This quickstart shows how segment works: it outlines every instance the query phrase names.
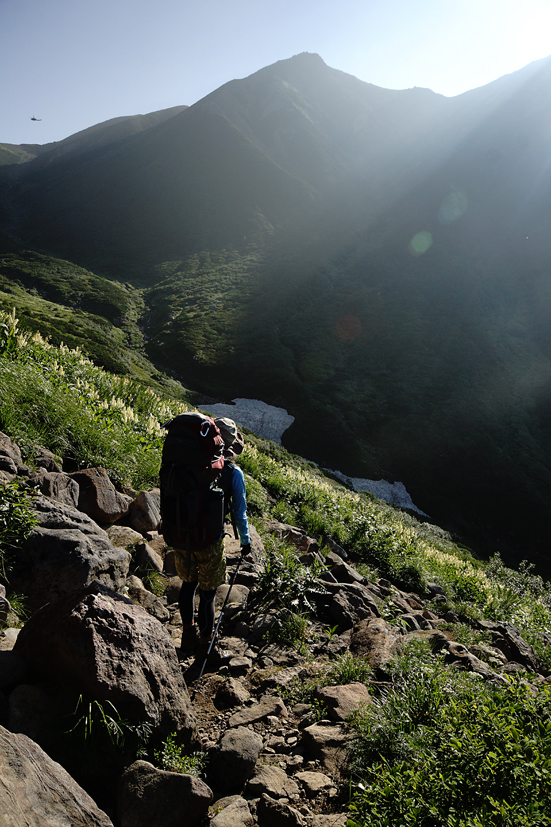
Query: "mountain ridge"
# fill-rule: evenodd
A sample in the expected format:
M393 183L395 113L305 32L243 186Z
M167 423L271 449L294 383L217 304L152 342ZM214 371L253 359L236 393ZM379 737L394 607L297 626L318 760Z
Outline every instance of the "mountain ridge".
M551 177L547 169L550 60L541 61L485 87L448 99L426 90L383 90L326 66L320 57L306 54L264 68L243 80L230 82L187 109L135 136L37 170L36 162L18 166L19 181L2 187L4 210L12 200L14 225L3 221L3 234L17 232L19 243L57 254L144 291L145 312L140 322L149 359L196 391L228 401L240 395L288 409L296 419L284 440L287 448L353 476L403 480L419 508L481 541L511 549L528 545L534 555L544 554L551 487L551 430L547 425L551 388L551 359L548 219L551 213Z

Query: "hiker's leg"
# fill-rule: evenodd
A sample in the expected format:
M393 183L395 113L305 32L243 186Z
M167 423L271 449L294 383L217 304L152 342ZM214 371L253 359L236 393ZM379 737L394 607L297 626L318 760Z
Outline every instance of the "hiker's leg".
M196 552L200 597L198 621L200 634L202 639L211 637L213 632L215 615L214 598L218 586L225 582L226 568L224 549L224 541L222 537L220 540L203 550Z
M187 627L192 625L194 621L195 595L196 589L198 584L197 580L190 582L183 582L179 594L178 602L183 626Z
M201 589L199 591L200 597L198 613L198 623L200 636L202 640L210 640L213 634L215 619L215 599L216 590L205 591Z

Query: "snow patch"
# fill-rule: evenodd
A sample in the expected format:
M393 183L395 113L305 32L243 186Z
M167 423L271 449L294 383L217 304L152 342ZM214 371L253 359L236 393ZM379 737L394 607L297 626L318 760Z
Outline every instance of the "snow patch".
M282 408L269 405L259 400L240 398L235 398L230 405L221 403L209 406L208 412L216 417L228 417L262 437L281 445L281 437L294 421L294 417Z
M236 398L229 404L218 403L208 407L208 413L216 417L228 417L262 437L282 445L281 438L283 434L294 421L294 417L289 414L285 409L269 405L259 400L242 398ZM399 482L391 483L384 480L377 481L361 478L351 478L338 471L330 471L338 478L358 492L366 491L371 493L378 498L398 507L407 508L423 516L429 516L414 505L403 483Z

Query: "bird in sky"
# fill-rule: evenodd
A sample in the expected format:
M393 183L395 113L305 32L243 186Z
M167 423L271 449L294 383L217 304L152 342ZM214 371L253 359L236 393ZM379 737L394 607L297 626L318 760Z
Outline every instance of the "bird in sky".
M30 118L30 120L35 121L40 121L43 119L38 119L34 116Z

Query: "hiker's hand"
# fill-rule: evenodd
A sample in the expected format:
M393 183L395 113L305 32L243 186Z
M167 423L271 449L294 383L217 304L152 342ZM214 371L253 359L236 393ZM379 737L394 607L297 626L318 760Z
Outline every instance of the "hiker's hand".
M241 546L241 554L243 557L249 554L251 550L251 547L250 543L248 543Z

